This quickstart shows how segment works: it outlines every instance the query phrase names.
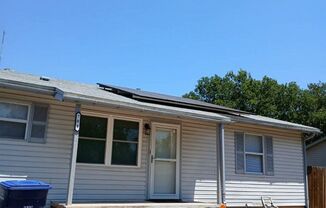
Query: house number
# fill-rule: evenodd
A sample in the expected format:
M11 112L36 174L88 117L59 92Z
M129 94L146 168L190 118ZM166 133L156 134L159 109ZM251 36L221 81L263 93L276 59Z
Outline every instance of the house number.
M79 112L77 112L75 116L75 131L78 132L79 132L80 128L81 113Z

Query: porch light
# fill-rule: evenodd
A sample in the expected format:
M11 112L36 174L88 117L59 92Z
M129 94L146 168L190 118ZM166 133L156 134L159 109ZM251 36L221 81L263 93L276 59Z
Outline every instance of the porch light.
M150 133L151 129L150 124L146 123L145 125L144 123L144 131L145 135L150 135Z

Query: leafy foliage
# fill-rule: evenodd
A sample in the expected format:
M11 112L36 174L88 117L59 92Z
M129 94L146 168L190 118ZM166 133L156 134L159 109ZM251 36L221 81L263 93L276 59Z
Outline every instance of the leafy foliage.
M240 69L237 73L229 72L223 77L216 75L209 77L204 77L199 80L194 90L184 95L185 97L224 106L238 109L254 113L260 115L288 121L316 127L326 132L326 82L310 83L306 89L302 89L294 82L283 84L278 83L277 81L269 77L265 76L260 80L255 79L247 72Z

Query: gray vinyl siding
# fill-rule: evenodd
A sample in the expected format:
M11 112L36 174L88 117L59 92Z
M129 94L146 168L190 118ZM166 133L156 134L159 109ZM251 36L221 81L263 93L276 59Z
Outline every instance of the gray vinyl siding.
M181 191L181 199L185 201L210 202L216 203L217 199L216 153L216 124L204 123L193 123L182 120L181 131L181 179L180 183ZM148 170L148 161L150 137L143 134L142 145L142 162L140 168L127 167L122 168L98 165L91 165L77 164L74 197L74 202L85 202L122 201L142 201L148 199L148 181L149 177ZM152 120L148 118L143 118L146 123ZM154 119L155 122L160 122L160 120ZM161 122L170 122L162 120ZM178 121L169 121L173 123ZM97 113L97 110L93 108Z
M297 206L301 206L305 205L304 171L303 166L303 156L301 139L299 134L283 132L271 129L255 127L235 126L228 126L225 131L226 171L226 201L229 206L243 206L247 203L250 205L261 205L260 198L262 196L271 196L276 205L281 206L289 206L293 205ZM274 176L247 174L235 174L235 168L234 131L238 131L240 130L249 133L261 134L273 136L274 158Z
M90 164L77 164L76 167L75 184L74 189L73 202L99 202L122 201L143 201L147 199L148 151L150 137L142 133L141 160L141 167L124 167ZM104 108L93 106L81 105L81 112L86 111L101 115L118 115L133 118L139 118L143 119L143 122L148 122L145 118L138 115L134 115L108 108ZM107 154L111 154L108 151Z
M182 126L181 151L181 192L182 200L186 201L207 202L217 203L217 167L216 144L216 124L204 123L197 123L183 122Z
M44 97L33 94L26 95L15 91L3 92L0 89L0 99L27 102L49 103L49 117L46 144L42 144L28 143L27 141L5 140L0 140L0 180L15 179L35 179L44 181L49 183L54 187L49 191L48 200L48 205L50 201L61 202L65 202L67 193L67 187L71 154L72 134L73 133L75 104L69 103L53 101L52 97ZM132 168L128 167L124 168L103 166L81 165L77 164L75 185L73 202L120 201L142 201L147 199L147 158L149 137L143 134L142 147L142 159L140 168ZM95 112L99 112L95 107L91 107ZM123 116L129 116L125 112ZM135 115L130 116L135 118Z
M307 164L310 166L317 166L326 167L326 141L324 141L320 143L315 145L308 149L307 150Z
M147 199L147 158L149 137L143 134L142 142L141 167L113 167L101 165L91 165L77 164L76 171L76 176L73 202L94 202L117 201L143 201Z
M15 179L32 179L41 180L49 183L54 187L49 191L48 202L53 201L64 201L66 197L69 167L70 161L70 153L74 118L73 114L74 110L74 105L53 101L52 99L33 94L25 95L13 93L5 93L0 90L0 100L30 102L31 101L50 104L49 107L48 122L47 139L46 144L29 143L24 140L0 139L0 176L0 180Z
M300 133L272 128L234 124L225 126L226 178L226 201L229 206L242 206L246 203L258 203L261 195L272 196L277 205L287 206L292 205L300 206L305 204L304 192L303 159ZM66 198L74 120L74 104L55 101L50 97L8 90L0 89L0 99L23 101L31 101L49 104L49 114L46 144L29 143L25 141L5 140L0 140L0 180L11 178L22 178L42 180L51 184L54 188L49 192L48 201L64 202ZM146 122L152 121L181 124L180 196L183 201L210 202L216 203L218 194L216 143L216 123L174 119L150 115L143 113L92 106L86 106L87 110L97 113L112 113L123 116L141 118ZM127 167L115 167L77 164L74 197L74 202L109 201L142 201L148 198L148 165L150 137L143 134L141 166L133 168ZM235 174L234 131L242 131L248 133L256 133L273 136L274 150L274 176Z
M49 103L49 114L46 144L29 143L26 141L0 140L0 180L5 180L9 178L20 179L33 179L42 180L51 184L54 188L49 192L48 201L62 202L66 200L68 178L71 152L72 136L74 121L74 103L54 101L51 97L0 89L0 99L44 103ZM138 113L100 107L82 105L82 109L98 113L105 113L140 118L145 122L155 121L160 122L181 124L181 177L180 186L181 198L186 201L216 202L217 198L216 153L216 124L212 123L197 122L193 123L187 120L172 120L167 117L143 117ZM131 201L142 201L148 199L148 165L150 137L143 134L142 142L141 167L115 167L77 164L73 202Z

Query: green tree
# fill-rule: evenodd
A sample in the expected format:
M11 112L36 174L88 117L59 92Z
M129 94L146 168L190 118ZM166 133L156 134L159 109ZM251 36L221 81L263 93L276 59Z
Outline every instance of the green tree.
M308 84L307 89L302 89L294 82L279 84L275 79L265 76L260 80L253 79L249 72L240 69L237 73L229 72L223 77L216 75L209 77L202 77L198 82L194 90L184 95L184 97L203 101L215 104L238 109L254 113L260 115L316 127L326 133L326 83L322 82Z

